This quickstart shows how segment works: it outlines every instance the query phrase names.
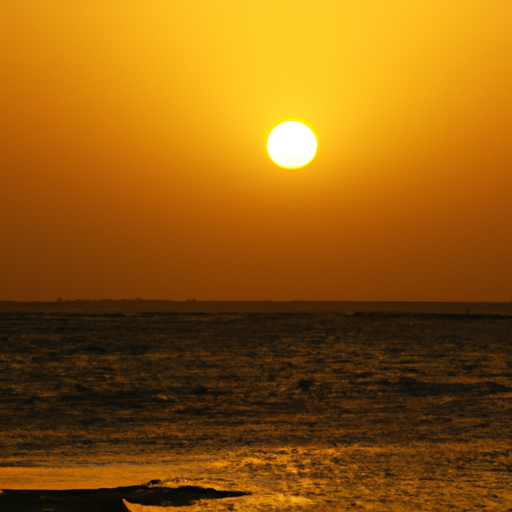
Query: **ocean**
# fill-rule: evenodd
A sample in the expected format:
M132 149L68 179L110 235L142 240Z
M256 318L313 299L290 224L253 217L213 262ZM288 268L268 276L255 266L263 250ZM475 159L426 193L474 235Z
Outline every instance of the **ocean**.
M0 311L0 490L0 511L25 510L6 501L10 490L88 489L140 485L151 481L165 487L189 486L247 493L239 496L193 502L183 510L281 511L356 510L389 511L512 511L512 316L506 314L404 310L313 310L311 310L214 312ZM26 511L76 509L42 505L26 505ZM148 506L127 504L131 511L155 510Z

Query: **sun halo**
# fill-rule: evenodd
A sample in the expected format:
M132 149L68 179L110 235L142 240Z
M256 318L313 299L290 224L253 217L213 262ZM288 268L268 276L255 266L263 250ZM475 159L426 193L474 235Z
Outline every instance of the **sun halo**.
M316 155L318 143L314 132L307 125L302 122L296 121L286 121L277 125L270 133L267 140L267 150L270 157L273 162L280 167L288 169L296 169L301 168L309 164Z

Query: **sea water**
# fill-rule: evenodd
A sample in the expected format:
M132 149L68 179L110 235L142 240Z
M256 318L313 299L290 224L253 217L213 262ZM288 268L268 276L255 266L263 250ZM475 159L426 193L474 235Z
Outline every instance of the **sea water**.
M199 504L209 510L374 510L379 511L512 510L512 318L506 316L392 313L145 313L123 314L48 313L4 313L0 317L0 489L90 488L140 484L156 478L171 486L186 484L252 492L250 496Z

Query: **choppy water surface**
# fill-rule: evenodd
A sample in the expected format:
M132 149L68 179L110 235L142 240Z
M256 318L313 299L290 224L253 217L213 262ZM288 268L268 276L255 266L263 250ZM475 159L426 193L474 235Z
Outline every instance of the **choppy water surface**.
M0 317L0 488L62 488L136 484L152 479L250 491L253 495L199 505L208 510L376 510L381 511L512 510L512 321L510 317L450 315L304 313L300 314L243 313L229 314L140 314L2 313Z

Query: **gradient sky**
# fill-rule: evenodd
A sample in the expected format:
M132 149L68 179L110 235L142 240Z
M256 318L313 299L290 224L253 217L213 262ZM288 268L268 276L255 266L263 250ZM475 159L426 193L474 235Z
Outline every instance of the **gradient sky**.
M76 0L20 0L0 2L0 300L102 299L337 300L512 301L512 2L508 0L371 0L196 0L192 1ZM319 135L319 151L313 163L301 170L284 170L271 163L264 147L269 131L280 121L296 117L306 120Z

